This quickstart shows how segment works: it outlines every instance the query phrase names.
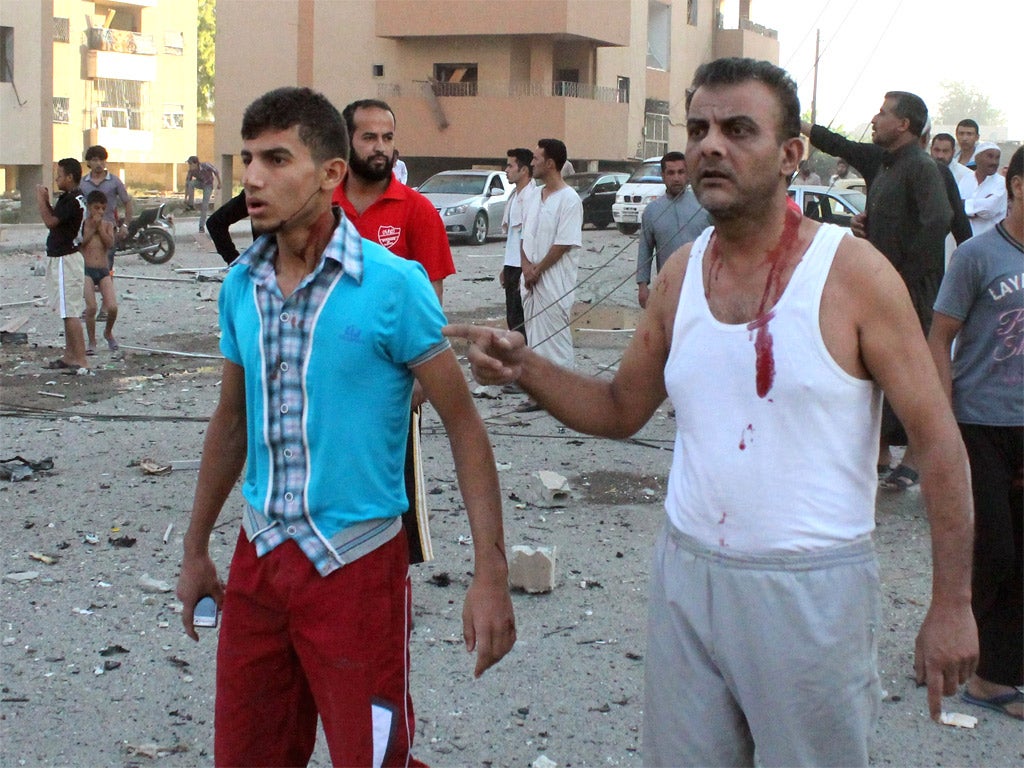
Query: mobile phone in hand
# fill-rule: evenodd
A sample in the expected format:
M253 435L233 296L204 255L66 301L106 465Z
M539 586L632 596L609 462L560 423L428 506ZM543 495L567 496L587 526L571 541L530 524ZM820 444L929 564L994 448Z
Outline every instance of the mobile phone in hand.
M193 624L194 627L211 628L218 627L219 609L214 599L210 596L205 596L198 601L194 609Z

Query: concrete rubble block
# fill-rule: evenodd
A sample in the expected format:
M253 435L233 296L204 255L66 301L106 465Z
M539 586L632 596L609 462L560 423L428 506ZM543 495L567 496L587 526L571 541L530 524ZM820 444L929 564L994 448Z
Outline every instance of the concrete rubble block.
M557 547L532 547L524 545L513 545L509 565L509 579L511 588L518 588L530 593L546 593L554 590Z
M556 472L548 470L540 470L534 473L535 477L539 478L540 482L532 484L526 491L526 499L536 506L546 508L553 508L564 507L572 498L571 490L567 478Z

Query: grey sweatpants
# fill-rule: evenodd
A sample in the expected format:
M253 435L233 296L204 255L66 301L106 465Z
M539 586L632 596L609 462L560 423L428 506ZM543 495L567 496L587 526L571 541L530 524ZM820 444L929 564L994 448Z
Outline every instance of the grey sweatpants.
M877 671L877 629L881 618L877 562L870 539L814 552L761 555L729 554L709 549L667 523L655 545L651 579L646 666L643 749L645 766L753 766L755 749L759 766L867 766L868 744L878 713L882 693Z

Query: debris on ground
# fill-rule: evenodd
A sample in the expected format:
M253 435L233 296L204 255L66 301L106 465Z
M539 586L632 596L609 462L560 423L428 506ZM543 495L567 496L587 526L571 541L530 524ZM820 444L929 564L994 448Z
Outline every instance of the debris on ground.
M169 474L172 470L171 464L164 464L148 457L146 457L140 460L139 465L144 474L153 475L164 475Z
M0 460L0 480L9 480L14 482L27 479L37 472L47 472L53 469L54 465L52 457L36 460L26 459L19 455L11 458Z
M555 568L557 547L532 547L524 545L514 545L511 550L509 565L509 582L511 587L521 589L529 593L542 593L551 592L555 586Z
M172 591L173 587L166 581L157 579L145 572L139 579L139 585L142 591L153 594L160 593L168 593Z

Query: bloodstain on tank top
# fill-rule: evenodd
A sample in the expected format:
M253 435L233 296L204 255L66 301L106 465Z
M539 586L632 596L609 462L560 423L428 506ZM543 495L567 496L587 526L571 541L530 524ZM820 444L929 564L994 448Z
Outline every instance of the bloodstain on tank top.
M786 218L783 231L776 245L767 255L765 260L770 265L765 287L755 320L748 324L747 330L757 332L754 340L756 359L756 390L759 397L766 398L774 382L775 372L775 363L773 351L773 341L769 326L770 322L774 315L772 311L764 312L770 300L773 307L778 300L782 291L781 281L783 272L788 262L787 256L796 242L802 215L801 210L790 197L787 202Z

